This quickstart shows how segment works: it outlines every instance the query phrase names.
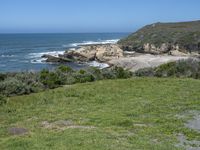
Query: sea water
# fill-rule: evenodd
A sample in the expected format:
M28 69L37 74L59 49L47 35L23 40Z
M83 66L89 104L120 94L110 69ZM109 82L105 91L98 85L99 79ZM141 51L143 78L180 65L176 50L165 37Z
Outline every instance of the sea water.
M36 71L40 70L44 68L52 69L60 65L56 63L47 63L40 57L45 54L55 55L62 54L66 51L72 48L76 48L81 45L99 44L116 43L120 39L126 37L129 33L70 33L66 34L0 34L0 72L5 72L28 71ZM68 63L64 64L76 69L79 69L87 66L88 65L94 66L98 66L102 67L102 64L98 64L97 62L91 62L87 64Z

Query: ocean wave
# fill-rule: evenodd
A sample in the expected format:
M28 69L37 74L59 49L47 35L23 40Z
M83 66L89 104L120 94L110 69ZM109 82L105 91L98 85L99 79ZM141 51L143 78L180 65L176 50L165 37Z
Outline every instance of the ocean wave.
M0 57L7 58L14 57L16 55L6 55L2 54L4 55L0 55Z
M46 54L49 55L56 56L56 57L61 54L64 54L65 51L48 51L50 52L45 52L33 53L29 53L28 56L30 58L37 58L41 57Z
M45 60L45 58L42 58L38 59L33 59L32 58L31 63L36 64L40 64L45 63L46 58Z
M109 65L105 63L100 63L96 61L94 61L86 63L90 66L96 67L101 69L109 67Z
M6 65L2 64L0 64L0 67L6 67Z
M20 60L19 62L25 63L29 63L29 61L27 60Z
M17 62L19 60L17 59L9 59L10 62Z
M63 47L74 47L87 45L102 44L113 44L117 43L120 39L112 39L110 40L105 40L91 41L84 41L81 43L74 43L67 45L63 45Z
M46 58L40 58L44 55L51 55L57 57L60 55L64 54L65 51L48 51L50 52L45 52L33 53L29 53L27 57L31 59L31 63L45 63Z

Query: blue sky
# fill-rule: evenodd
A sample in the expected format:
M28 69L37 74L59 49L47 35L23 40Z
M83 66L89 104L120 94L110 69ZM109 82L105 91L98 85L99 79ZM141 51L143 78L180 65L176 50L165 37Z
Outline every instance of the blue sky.
M86 32L130 32L134 31L140 27L144 25L149 24L155 22L170 22L179 21L200 20L200 0L0 0L0 33L49 33Z

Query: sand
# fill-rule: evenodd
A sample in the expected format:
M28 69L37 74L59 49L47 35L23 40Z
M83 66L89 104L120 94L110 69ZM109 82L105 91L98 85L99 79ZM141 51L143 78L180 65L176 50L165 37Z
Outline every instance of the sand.
M109 64L119 66L117 67L122 67L126 69L128 69L133 72L139 69L149 67L155 67L160 65L166 63L174 61L182 60L190 58L189 56L179 56L161 55L144 54L140 54L142 55L138 55L129 57L124 57L112 59L112 60L108 62Z

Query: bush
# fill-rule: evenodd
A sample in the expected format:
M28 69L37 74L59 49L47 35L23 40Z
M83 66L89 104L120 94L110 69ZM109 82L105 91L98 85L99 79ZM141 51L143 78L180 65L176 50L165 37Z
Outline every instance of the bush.
M64 81L66 85L76 84L75 83L77 82L76 78L72 75L68 76L65 76L65 77Z
M92 75L95 79L96 80L102 80L104 78L102 74L102 70L99 69L95 67L90 67L86 69L86 73L87 72Z
M86 72L87 71L80 69L82 70L79 70L80 75L81 74L85 74Z
M140 69L135 72L135 75L139 77L146 76L150 77L154 76L154 69L150 67L151 68L146 68Z
M62 72L63 73L69 73L73 72L73 69L71 67L63 65L62 65L58 67L57 70Z
M2 82L0 82L0 88L1 94L8 96L18 95L27 94L31 93L30 87L21 81L14 78L8 78L6 79Z
M0 74L0 94L2 94L8 96L27 94L35 92L38 92L47 89L51 89L67 84L81 83L88 82L92 82L96 80L108 79L123 78L128 78L132 76L130 72L119 67L107 68L106 68L102 70L94 67L90 67L85 70L82 69L78 71L74 71L72 68L62 65L52 71L46 70L48 69L43 69L42 71L33 73L34 72L30 72L12 73Z
M61 85L62 82L61 81L58 75L59 74L54 73L56 72L51 72L48 70L45 69L41 71L40 74L40 80L46 88L48 88L52 89L57 87Z
M189 77L196 78L196 79L200 78L200 62L196 61L198 60L189 59L187 60L182 60L177 62L176 64L177 72L177 76L179 77L183 76L184 77Z
M39 81L39 77L37 73L27 72L23 72L21 73L17 73L14 77L15 79L16 77L16 79L21 81L30 87L31 92L37 92L42 90L43 88L43 84Z
M4 96L0 94L0 106L1 106L7 103L7 98Z
M116 78L123 79L129 78L133 75L132 74L130 71L126 70L125 70L121 67L114 67L114 69L113 70L116 76Z
M148 76L165 77L188 77L198 79L200 79L200 62L197 60L192 59L188 59L186 60L180 60L176 62L170 62L159 66L154 68L149 68L141 69L135 72L135 75L138 76Z
M84 75L82 70L80 73L80 71L74 75L75 79L76 79L76 83L82 83L95 81L95 79L93 75L89 73L86 73L85 71Z
M155 76L160 77L165 77L174 76L176 72L176 62L171 62L161 65L155 69Z
M113 70L109 68L105 68L107 69L102 69L101 72L104 80L105 79L113 79L117 78L115 72L113 72Z
M6 78L6 74L4 74L0 73L0 81L2 81Z

